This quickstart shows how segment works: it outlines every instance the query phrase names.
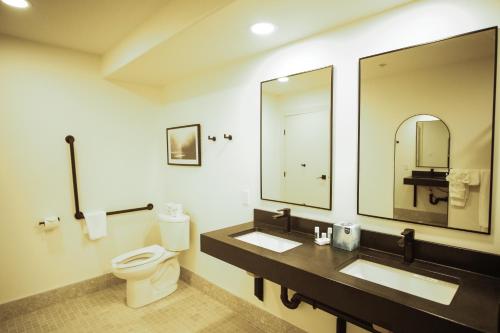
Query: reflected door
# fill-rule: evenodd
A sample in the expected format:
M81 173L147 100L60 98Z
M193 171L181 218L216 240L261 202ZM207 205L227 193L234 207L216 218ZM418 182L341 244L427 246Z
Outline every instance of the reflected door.
M329 151L329 115L327 111L314 112L290 115L285 117L285 166L284 189L285 201L294 202L312 206L328 206L329 197L329 155L324 153Z

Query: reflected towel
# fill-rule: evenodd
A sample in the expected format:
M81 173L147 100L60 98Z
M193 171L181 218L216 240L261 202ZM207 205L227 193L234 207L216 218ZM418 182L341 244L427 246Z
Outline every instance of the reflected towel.
M490 200L490 180L491 174L489 169L485 169L480 172L481 181L480 179L481 185L479 189L478 216L478 223L482 231L487 231L489 224L489 216L490 206L489 208Z
M98 211L96 212L83 212L84 216L88 235L90 240L94 240L105 237L107 234L107 225L106 212L102 211Z
M451 169L449 174L446 178L449 183L449 199L450 205L457 207L465 207L469 196L469 186L476 186L480 184L480 174L479 170L465 169Z

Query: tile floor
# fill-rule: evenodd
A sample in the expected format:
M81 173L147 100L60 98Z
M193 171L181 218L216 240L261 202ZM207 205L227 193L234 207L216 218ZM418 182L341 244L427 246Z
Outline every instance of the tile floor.
M159 301L139 309L128 308L125 303L125 284L118 284L106 289L42 308L30 313L5 320L0 322L0 332L56 332L60 333L73 332L90 332L94 333L103 332L166 332L170 333L213 332L235 332L264 333L261 329L254 326L229 308L196 289L180 281L178 290L165 299Z

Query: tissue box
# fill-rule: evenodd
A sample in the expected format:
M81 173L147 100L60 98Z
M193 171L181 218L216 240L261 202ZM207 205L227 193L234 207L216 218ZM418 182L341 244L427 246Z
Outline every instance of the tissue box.
M333 226L332 240L331 245L335 247L350 251L354 250L358 248L360 243L360 225L356 224L344 222L340 222L338 223L334 223Z

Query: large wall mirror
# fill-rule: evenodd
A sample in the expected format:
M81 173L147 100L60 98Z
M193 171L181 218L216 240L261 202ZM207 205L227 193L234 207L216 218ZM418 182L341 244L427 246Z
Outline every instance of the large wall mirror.
M482 233L490 233L493 154L497 44L497 27L473 32L439 41L362 58L359 62L359 109L358 214L363 215Z
M261 199L331 210L332 138L332 100L333 66L325 68L291 75L267 81L261 82Z

